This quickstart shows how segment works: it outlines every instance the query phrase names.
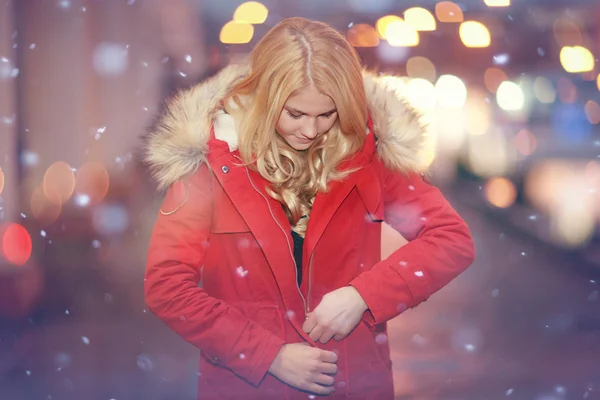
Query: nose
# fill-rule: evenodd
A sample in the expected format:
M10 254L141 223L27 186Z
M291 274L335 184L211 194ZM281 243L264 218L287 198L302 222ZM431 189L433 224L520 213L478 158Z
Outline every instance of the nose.
M318 132L317 127L316 119L313 121L307 121L307 122L303 127L302 132L301 130L302 135L308 139L314 139L317 135Z

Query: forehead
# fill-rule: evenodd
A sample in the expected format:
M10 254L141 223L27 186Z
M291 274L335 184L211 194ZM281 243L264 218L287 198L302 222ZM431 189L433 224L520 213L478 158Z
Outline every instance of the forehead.
M297 91L290 96L285 103L285 107L293 108L309 115L319 115L335 109L335 104L332 98L320 92L315 88L311 86Z

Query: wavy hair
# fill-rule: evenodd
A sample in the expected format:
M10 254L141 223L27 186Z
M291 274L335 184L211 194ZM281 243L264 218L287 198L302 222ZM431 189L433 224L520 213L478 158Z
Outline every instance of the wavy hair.
M250 73L235 85L224 102L225 110L234 116L238 124L240 154L244 163L259 172L271 185L268 194L282 203L293 230L304 236L313 202L317 193L327 191L327 182L347 176L351 171L343 171L338 168L341 162L359 150L364 144L368 114L368 106L364 88L361 63L355 50L339 32L325 23L299 18L289 18L282 21L270 30L259 42L250 54ZM311 86L333 99L338 115L337 120L329 131L317 138L308 150L296 151L276 132L276 126L287 99L299 91Z

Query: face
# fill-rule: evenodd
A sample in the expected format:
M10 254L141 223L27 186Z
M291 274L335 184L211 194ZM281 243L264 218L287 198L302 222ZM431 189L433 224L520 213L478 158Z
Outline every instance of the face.
M318 137L329 131L337 119L338 115L335 105L331 97L323 94L313 87L308 87L296 93L288 98L283 108L276 127L278 134L293 148L300 151L308 149L315 141Z

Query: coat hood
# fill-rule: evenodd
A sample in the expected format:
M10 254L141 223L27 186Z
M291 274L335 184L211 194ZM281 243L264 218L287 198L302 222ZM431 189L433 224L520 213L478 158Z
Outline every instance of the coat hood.
M215 135L220 139L216 132L219 124L228 125L228 121L218 119L219 105L236 82L245 76L248 70L248 66L234 64L225 68L213 77L195 86L180 92L166 102L162 111L145 136L145 151L144 158L158 183L159 189L165 189L182 177L196 170L206 159L212 123L215 123ZM364 86L375 133L378 139L377 153L388 169L404 172L422 172L425 166L421 156L425 141L425 129L420 120L420 116L408 103L398 90L390 85L390 80L399 78L363 71ZM230 148L238 146L236 134L222 139L229 143Z

